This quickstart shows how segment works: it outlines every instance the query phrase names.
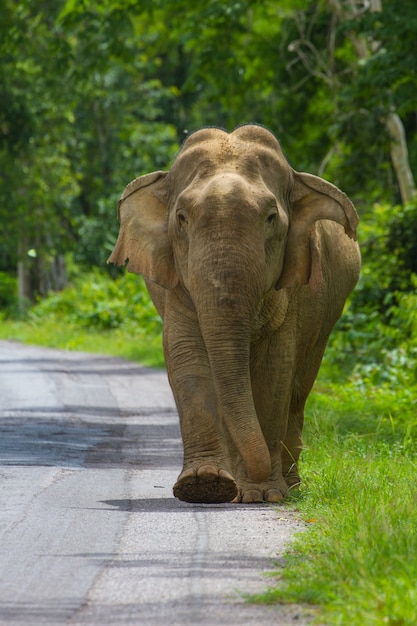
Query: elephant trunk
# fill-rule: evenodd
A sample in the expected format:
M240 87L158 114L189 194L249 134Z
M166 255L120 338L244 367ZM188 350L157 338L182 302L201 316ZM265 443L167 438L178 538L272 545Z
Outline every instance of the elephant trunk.
M271 470L271 461L269 451L262 432L253 401L250 374L250 349L251 323L258 303L261 296L262 276L259 260L243 263L241 255L235 257L229 246L228 253L228 263L220 268L218 257L212 263L205 257L204 286L199 278L202 274L198 270L193 273L193 300L196 307L200 326L210 362L219 408L225 424L237 449L243 460L249 479L257 483L268 480Z

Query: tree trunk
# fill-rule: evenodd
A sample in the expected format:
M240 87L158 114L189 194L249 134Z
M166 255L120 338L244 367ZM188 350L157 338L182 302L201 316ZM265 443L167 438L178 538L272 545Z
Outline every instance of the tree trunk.
M18 262L17 267L18 289L18 306L20 314L23 314L32 298L32 290L30 269L28 263L26 239L23 233L20 232L18 244Z
M39 247L34 251L32 257L27 253L31 246L28 242L26 234L21 232L19 236L18 247L18 260L17 267L18 289L18 305L19 311L22 315L28 307L28 305L34 301L36 294L45 298L51 290L60 291L67 286L68 281L65 256L61 254L57 254L50 260L46 261L44 256L39 253Z
M391 112L385 119L385 125L389 133L391 141L391 158L399 186L403 204L410 202L416 193L416 184L410 167L407 143L403 124L398 114Z

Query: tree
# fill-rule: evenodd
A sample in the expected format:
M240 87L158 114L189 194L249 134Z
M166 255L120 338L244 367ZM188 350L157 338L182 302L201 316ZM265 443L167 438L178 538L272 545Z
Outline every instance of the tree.
M162 110L164 103L173 97L170 91L164 88L156 75L156 62L150 57L141 33L136 32L132 19L115 2L103 10L95 3L83 5L68 3L58 18L70 42L72 59L71 70L71 85L73 97L74 133L71 140L74 157L70 158L73 173L80 186L80 192L73 202L74 255L76 260L86 266L104 265L114 242L117 232L116 205L124 186L132 179L142 173L158 167L165 167L177 149L175 128L163 119Z
M409 159L417 161L414 117L416 94L414 36L417 26L417 10L414 2L407 0L401 6L401 17L390 2L376 14L353 0L278 2L274 0L242 0L238 3L225 3L218 0L203 0L197 5L181 0L156 0L151 3L128 2L130 11L140 15L140 19L154 36L151 46L154 55L162 60L158 75L164 85L178 89L179 96L175 101L172 119L181 133L205 125L219 125L230 129L244 122L262 122L278 135L290 159L298 167L311 170L328 177L368 203L376 199L396 200L399 190L405 200L413 194L412 168L404 157L409 143L414 147ZM401 135L400 122L409 122Z
M65 253L71 250L81 262L103 265L109 251L104 249L106 242L117 229L116 210L117 199L127 181L160 160L164 165L176 147L175 130L158 120L160 102L167 97L159 82L152 77L137 47L131 21L120 12L110 16L98 6L90 11L86 9L74 19L64 11L65 3L42 0L13 2L6 0L0 28L0 60L4 74L1 86L2 108L0 115L0 165L4 174L0 186L1 212L5 226L0 269L18 269L20 302L62 287L66 282Z
M391 104L383 113L381 118L390 139L390 148L392 164L397 178L403 204L412 200L416 192L416 185L410 164L405 132L403 123L396 110L395 104ZM369 33L365 36L357 32L355 28L364 10L353 0L345 0L344 4L341 0L328 0L329 7L341 22L346 22L350 26L347 35L354 47L359 64L365 65L372 62L372 57L376 58L380 55L385 56L388 52L383 50L384 42L377 39L381 26L374 22L375 33ZM368 9L369 13L378 14L377 18L382 17L382 0L371 0ZM388 84L385 88L390 91L396 87ZM404 19L403 9L400 18ZM413 16L417 20L417 11ZM391 12L386 14L392 16Z
M0 27L0 60L3 70L0 118L0 165L4 174L0 184L0 206L4 227L4 241L0 251L0 270L14 270L19 264L21 293L30 297L61 286L65 280L64 257L68 251L82 266L103 265L116 235L115 205L125 183L141 173L168 166L185 135L202 126L215 125L231 130L244 122L262 123L276 134L293 166L328 177L366 207L376 200L395 201L410 198L415 187L411 171L417 162L415 36L417 29L417 6L413 0L403 0L400 15L394 4L383 0L378 11L368 10L377 0L362 3L352 0L242 0L232 3L210 0L192 3L187 0L77 0L5 0Z
M4 176L0 185L1 211L5 226L2 259L2 265L7 269L17 265L19 272L19 292L21 299L32 298L35 292L44 294L52 287L61 288L65 281L65 275L62 269L61 242L66 239L65 225L68 203L77 191L77 184L71 177L66 144L62 140L63 128L68 125L70 113L61 90L57 89L52 78L67 66L67 48L54 24L52 3L41 1L37 7L27 1L16 4L6 0L0 28L0 61L4 72L1 87L2 110L0 124L0 165Z

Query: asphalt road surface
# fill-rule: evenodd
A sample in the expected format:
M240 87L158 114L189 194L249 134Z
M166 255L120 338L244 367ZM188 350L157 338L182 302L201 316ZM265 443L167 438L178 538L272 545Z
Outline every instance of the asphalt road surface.
M200 625L300 625L308 622L298 607L260 606L247 603L243 595L266 590L272 583L266 574L275 568L295 533L304 527L287 506L255 505L196 505L179 502L172 496L172 486L180 472L182 453L177 414L165 373L145 368L120 359L27 346L14 342L0 342L0 625L148 625L153 626Z

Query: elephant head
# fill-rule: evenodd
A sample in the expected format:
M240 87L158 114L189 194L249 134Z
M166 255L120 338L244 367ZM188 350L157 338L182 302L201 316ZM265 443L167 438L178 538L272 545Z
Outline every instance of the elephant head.
M241 126L230 134L218 129L206 129L196 132L187 139L169 172L157 172L139 177L128 185L119 202L120 233L109 262L127 265L128 270L139 273L166 290L180 289L195 311L210 363L219 406L231 436L243 459L249 476L254 481L265 481L271 470L269 453L256 414L252 398L249 367L250 342L254 318L262 300L272 290L294 289L311 283L315 224L319 220L332 220L342 225L349 238L356 238L357 214L350 200L336 187L313 175L294 171L287 162L275 137L261 126Z

